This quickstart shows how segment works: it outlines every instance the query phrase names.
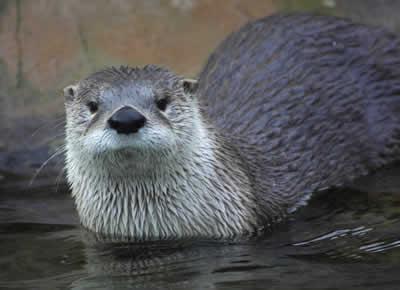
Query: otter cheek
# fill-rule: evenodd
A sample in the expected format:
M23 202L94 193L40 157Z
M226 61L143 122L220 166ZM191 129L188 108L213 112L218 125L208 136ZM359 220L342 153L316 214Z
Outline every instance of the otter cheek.
M86 133L81 136L81 142L79 142L78 146L79 146L78 150L85 152L85 154L98 154L102 153L107 150L108 145L107 144L107 139L104 135L104 134L105 133L100 130L96 129L97 130L89 130L85 132Z

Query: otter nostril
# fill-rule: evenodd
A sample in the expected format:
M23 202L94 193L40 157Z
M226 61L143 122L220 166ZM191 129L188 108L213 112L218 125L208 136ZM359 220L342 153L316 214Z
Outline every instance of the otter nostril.
M135 133L141 128L145 125L146 119L143 115L134 109L130 107L123 107L113 114L108 121L109 126L116 131L121 134L126 134Z

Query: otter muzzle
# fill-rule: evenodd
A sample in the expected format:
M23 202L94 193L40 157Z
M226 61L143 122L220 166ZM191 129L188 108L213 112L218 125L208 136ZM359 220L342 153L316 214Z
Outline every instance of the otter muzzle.
M125 106L120 109L113 114L108 121L109 127L115 130L120 134L129 134L138 132L138 130L144 126L146 122L146 118L138 111L131 107Z

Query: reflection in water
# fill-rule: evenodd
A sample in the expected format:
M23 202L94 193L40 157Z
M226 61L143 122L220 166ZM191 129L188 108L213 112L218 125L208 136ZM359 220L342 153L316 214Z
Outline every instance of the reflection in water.
M9 187L0 197L0 268L0 288L49 289L62 288L85 289L305 289L397 289L400 282L398 275L400 268L400 216L399 212L400 196L395 193L367 193L354 190L332 190L315 196L307 207L301 208L288 223L280 225L272 234L249 241L231 242L209 241L170 241L146 243L109 242L83 230L77 225L76 216L70 197L65 192L56 194L47 188L32 188L33 192L17 194Z
M396 248L400 246L400 240L396 240L396 241L390 243L380 242L370 244L363 246L362 246L358 249L365 251L369 253L377 253L390 250Z
M361 226L354 229L343 229L337 230L312 239L307 241L295 243L292 245L297 246L304 246L329 239L329 240L333 240L341 237L345 237L347 235L353 235L351 236L360 235L364 235L368 232L372 230L372 228L366 228L363 226Z

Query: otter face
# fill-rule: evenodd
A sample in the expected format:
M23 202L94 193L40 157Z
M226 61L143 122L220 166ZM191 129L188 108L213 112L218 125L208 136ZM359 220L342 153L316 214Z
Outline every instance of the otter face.
M150 157L149 154L160 155L182 150L188 142L193 141L195 129L199 115L196 101L193 97L197 87L197 81L184 79L174 74L169 70L155 66L146 66L142 68L132 68L126 67L106 69L93 74L74 85L66 87L64 91L67 122L66 130L68 150L82 151L86 154L114 154L120 152L127 152L131 155Z

